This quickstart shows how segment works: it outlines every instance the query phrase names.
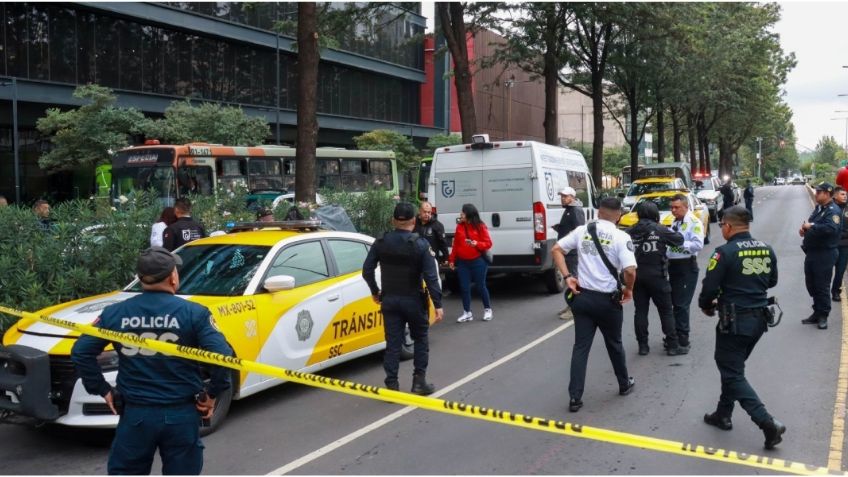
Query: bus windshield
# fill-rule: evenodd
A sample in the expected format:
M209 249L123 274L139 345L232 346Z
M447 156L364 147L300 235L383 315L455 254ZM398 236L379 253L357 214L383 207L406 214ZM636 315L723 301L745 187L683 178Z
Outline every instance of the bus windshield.
M163 148L161 149L145 149L122 151L115 154L112 161L112 171L113 199L118 200L121 196L130 197L138 190L152 190L156 194L163 206L172 206L176 196L176 186L175 173L173 165L174 150Z

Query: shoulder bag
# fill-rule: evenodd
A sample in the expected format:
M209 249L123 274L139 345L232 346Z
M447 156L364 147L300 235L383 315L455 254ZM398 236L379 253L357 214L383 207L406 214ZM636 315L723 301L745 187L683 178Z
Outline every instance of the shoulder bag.
M478 250L477 250L480 255L484 260L487 264L491 265L493 262L493 255L490 248L482 252ZM469 236L468 233L468 228L467 224L463 224L465 229L466 237L467 240Z

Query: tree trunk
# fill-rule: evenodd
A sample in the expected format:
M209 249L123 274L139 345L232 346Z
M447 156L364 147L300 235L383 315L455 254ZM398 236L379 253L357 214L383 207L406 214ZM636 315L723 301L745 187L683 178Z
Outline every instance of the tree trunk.
M706 140L703 120L703 116L700 112L697 116L696 124L699 156L699 163L698 172L704 175L707 171L707 167L705 163L706 157Z
M688 136L689 154L690 166L692 173L696 173L698 170L698 159L696 153L696 136L695 131L696 127L693 115L688 113L687 118L687 128Z
M317 119L317 91L320 55L318 39L316 2L303 2L298 4L298 16L297 35L298 47L297 62L298 84L295 198L296 201L315 202L315 172L317 137L319 126Z
M661 100L657 106L657 118L656 122L657 128L657 145L658 149L657 154L657 162L661 163L665 163L665 136L664 113L664 109Z
M720 137L718 142L719 146L719 176L722 177L726 175L730 175L731 155L729 142L724 138Z
M551 49L545 55L545 67L544 71L545 81L545 111L544 120L545 142L550 145L559 145L558 126L558 74L557 61Z
M472 78L468 56L467 43L467 35L464 18L464 5L460 2L436 2L436 8L440 18L443 32L454 63L454 79L457 92L458 106L459 111L463 142L467 144L471 142L471 138L476 132L477 127L472 84Z
M637 171L639 166L638 162L639 148L638 117L638 109L631 106L629 109L630 131L627 141L630 147L630 163L631 171Z
M602 74L593 73L592 103L593 105L593 136L592 165L592 177L595 184L599 186L602 184L603 172L604 123L603 110L604 112L603 97L603 93ZM631 169L633 172L637 169Z
M673 134L673 154L674 162L681 162L681 141L680 139L682 132L679 118L675 108L671 107L671 114Z

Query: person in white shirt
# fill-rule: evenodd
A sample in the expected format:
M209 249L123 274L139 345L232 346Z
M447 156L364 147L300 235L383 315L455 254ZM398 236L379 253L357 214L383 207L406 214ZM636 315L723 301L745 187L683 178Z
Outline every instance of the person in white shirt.
M162 211L158 221L154 223L151 230L150 243L150 247L163 247L163 233L165 229L176 221L176 217L174 207L165 207Z
M631 236L615 227L621 215L621 202L615 198L605 198L600 203L597 221L578 227L555 244L552 251L554 263L565 278L568 288L566 296L574 315L575 329L575 342L572 353L569 389L570 400L569 407L570 412L577 412L583 405L582 399L588 358L596 330L600 329L618 382L620 395L630 394L636 382L628 374L622 341L623 304L631 299L637 266ZM570 250L578 250L578 277L573 276L566 264L565 257ZM615 273L614 275L599 253L599 245ZM617 276L623 272L623 288Z
M671 201L671 213L675 217L671 229L684 235L684 245L677 247L673 246L667 248L667 256L669 260L669 279L672 290L672 297L673 313L680 347L690 347L690 328L689 324L690 316L689 308L697 285L699 270L697 260L697 256L704 246L704 226L698 218L689 210L687 197L682 194L676 194Z

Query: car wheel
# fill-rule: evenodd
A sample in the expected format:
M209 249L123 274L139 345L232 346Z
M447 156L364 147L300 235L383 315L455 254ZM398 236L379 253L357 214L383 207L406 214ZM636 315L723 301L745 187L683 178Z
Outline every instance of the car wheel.
M199 432L201 437L210 435L218 429L226 418L230 409L234 394L235 388L239 384L240 376L239 371L233 371L232 376L232 383L229 389L217 397L212 418L208 420L202 420Z
M547 270L543 273L543 279L549 293L554 294L563 292L565 285L565 281L562 275L558 269L555 266L554 268Z
M404 339L400 354L400 360L404 361L412 359L414 355L414 343L411 336L408 326L404 329Z

